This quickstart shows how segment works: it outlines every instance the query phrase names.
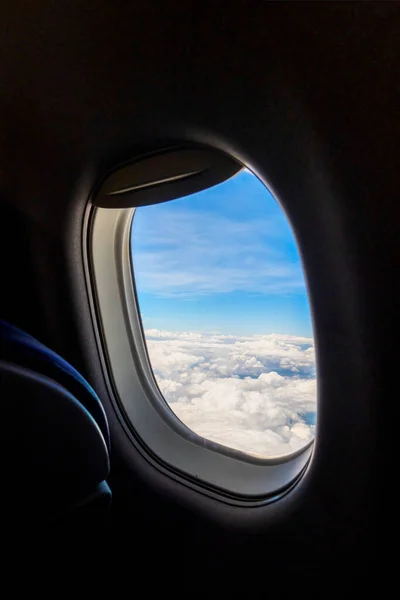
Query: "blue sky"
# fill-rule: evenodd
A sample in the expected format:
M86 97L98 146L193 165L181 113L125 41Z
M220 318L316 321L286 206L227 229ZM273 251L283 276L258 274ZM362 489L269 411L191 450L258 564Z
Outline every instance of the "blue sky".
M285 215L265 186L253 175L245 170L228 181L208 190L170 202L137 209L132 226L132 253L137 289L144 327L173 331L217 332L238 335L277 333L304 336L312 336L309 306L299 256L292 232Z

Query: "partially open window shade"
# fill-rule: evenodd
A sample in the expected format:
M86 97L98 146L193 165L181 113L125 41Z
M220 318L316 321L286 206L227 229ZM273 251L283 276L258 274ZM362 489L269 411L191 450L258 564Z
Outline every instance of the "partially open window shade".
M216 150L205 148L178 148L174 147L155 154L144 156L116 170L106 178L94 200L94 204L103 208L126 208L143 206L163 202L196 193L225 181L242 169L242 165L230 157Z

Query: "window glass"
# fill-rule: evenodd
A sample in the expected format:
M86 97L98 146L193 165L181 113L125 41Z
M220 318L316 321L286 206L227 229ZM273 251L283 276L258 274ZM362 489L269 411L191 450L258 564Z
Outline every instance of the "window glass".
M203 192L169 202L137 209L133 220L131 244L134 276L148 353L155 378L162 395L172 411L186 426L201 436L225 446L264 458L290 454L307 444L314 437L316 413L316 374L313 336L308 299L300 260L293 234L283 211L263 184L246 169L229 180Z

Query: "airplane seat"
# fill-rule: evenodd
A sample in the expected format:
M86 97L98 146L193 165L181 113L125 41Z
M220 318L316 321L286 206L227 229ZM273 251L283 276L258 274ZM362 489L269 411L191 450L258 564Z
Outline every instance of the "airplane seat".
M2 502L10 521L19 524L23 522L32 523L40 526L76 523L97 522L107 514L111 501L111 492L106 482L109 472L109 432L105 412L95 392L82 376L65 360L31 336L11 324L0 320L0 390L2 467L1 471L2 489Z

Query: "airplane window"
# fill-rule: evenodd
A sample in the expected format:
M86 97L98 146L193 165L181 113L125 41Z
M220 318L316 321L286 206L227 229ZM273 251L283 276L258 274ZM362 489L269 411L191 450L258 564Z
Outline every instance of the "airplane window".
M202 192L165 203L136 209L132 227L131 250L135 283L149 358L158 387L171 410L188 427L202 437L245 453L264 458L291 454L308 444L314 438L316 418L316 372L313 336L307 293L297 247L285 214L265 186L245 168L228 181Z

